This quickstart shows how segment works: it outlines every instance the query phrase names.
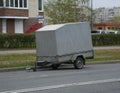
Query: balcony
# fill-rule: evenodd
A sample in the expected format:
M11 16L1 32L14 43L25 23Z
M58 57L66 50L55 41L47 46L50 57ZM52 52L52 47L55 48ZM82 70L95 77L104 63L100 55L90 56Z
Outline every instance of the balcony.
M20 18L24 19L28 18L28 0L0 0L0 18Z
M7 8L0 8L0 18L21 18L25 19L28 18L28 10L24 9L18 10L20 9L15 9L9 8L11 9Z

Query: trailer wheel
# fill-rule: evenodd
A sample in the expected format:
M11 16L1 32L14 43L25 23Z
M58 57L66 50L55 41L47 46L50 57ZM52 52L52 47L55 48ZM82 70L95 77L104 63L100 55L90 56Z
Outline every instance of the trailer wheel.
M74 62L74 68L77 69L82 69L84 66L84 59L82 57L78 57Z
M38 70L35 68L33 68L33 72L36 72Z
M58 67L61 65L59 64L52 64L52 68L55 70L59 68Z

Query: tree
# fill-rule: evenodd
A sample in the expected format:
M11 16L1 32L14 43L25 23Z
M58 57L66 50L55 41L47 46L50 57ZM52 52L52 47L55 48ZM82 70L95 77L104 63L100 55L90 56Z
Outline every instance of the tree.
M117 17L114 17L110 20L108 22L116 23L120 23L120 16L115 16Z
M90 15L86 15L84 12L83 14L83 9L87 9L87 8L89 9L87 5L87 7L85 6L80 5L82 4L86 4L85 3L90 1L88 0L47 0L46 5L45 3L45 8L44 8L45 10L45 14L46 18L44 19L48 22L46 23L53 24L65 23L72 22L79 22L83 20L83 17L86 19L88 20L89 19L84 17L87 17Z

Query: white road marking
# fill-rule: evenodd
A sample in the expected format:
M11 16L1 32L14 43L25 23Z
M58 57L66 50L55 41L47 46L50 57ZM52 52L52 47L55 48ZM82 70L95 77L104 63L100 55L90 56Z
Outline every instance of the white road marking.
M120 78L117 79L113 78L115 79L111 79L99 80L94 81L82 82L74 83L66 84L56 85L48 86L33 88L24 89L16 90L8 91L0 92L1 93L23 93L37 91L46 90L51 89L62 88L67 87L78 86L87 85L96 84L105 83L116 82L120 81Z

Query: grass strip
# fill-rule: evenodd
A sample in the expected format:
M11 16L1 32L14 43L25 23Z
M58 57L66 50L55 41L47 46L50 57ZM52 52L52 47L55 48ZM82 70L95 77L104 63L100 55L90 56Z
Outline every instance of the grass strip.
M16 67L20 67L33 66L34 63L36 59L36 54L34 53L28 53L26 54L8 54L0 55L0 68ZM112 60L116 60L116 61L120 60L120 49L113 49L109 50L95 50L94 53L95 57L94 55L94 59L87 59L86 62L102 62L107 61L107 62Z
M120 49L112 49L108 50L95 50L94 53L94 59L87 59L87 62L99 62L110 61L115 60L116 61L120 60Z
M36 54L34 53L29 53L27 54L12 54L0 55L0 68L14 67L19 67L30 66L34 64L36 58Z

